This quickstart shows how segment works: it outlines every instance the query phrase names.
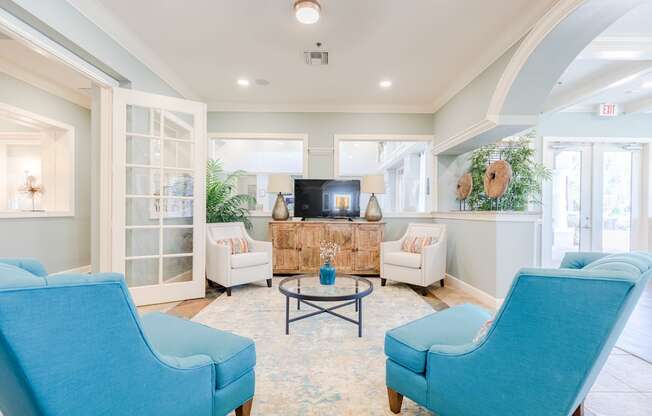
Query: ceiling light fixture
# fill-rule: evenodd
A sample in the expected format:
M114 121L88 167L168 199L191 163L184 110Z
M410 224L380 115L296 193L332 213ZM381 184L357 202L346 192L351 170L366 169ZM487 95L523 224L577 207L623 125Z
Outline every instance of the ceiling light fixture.
M381 88L388 88L392 86L392 82L389 80L382 80L379 84Z
M250 84L249 80L245 79L238 79L237 82L238 85L244 87L248 87Z
M303 24L314 24L319 20L320 16L321 8L320 4L318 0L295 0L293 8L295 13L295 16L298 21Z

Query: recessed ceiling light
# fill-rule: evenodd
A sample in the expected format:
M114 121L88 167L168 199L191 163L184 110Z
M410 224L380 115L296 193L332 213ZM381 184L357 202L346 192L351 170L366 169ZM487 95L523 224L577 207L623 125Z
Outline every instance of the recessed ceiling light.
M298 21L303 24L314 24L319 20L320 16L321 8L320 4L318 0L295 0L293 8L294 8L295 16Z
M248 87L250 84L249 80L245 79L238 79L237 82L238 85L244 87Z
M379 84L381 88L388 88L392 86L392 82L389 80L382 80Z

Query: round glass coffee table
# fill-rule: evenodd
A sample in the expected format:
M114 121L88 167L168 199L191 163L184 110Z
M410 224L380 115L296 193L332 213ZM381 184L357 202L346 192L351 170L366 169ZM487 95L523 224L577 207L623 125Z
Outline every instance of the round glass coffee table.
M362 338L362 298L373 292L373 284L367 279L361 277L349 275L338 275L334 285L320 285L319 276L315 275L304 275L288 277L282 280L279 286L279 291L286 296L286 335L289 335L289 323L326 313L358 325L358 336ZM317 310L290 319L290 298L297 299L297 310L301 310L302 303ZM353 304L358 316L357 320L348 317L334 311ZM327 308L321 306L313 302L343 302Z

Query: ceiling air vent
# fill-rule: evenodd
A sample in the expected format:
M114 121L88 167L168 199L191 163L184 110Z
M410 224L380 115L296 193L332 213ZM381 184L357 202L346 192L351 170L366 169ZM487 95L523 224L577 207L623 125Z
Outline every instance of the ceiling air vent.
M304 54L305 60L308 65L328 65L328 52L324 51L305 51Z

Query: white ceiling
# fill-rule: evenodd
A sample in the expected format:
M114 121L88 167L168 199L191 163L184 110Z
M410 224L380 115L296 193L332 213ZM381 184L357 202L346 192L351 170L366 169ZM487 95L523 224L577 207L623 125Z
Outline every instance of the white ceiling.
M615 103L620 105L622 112L652 112L652 84L647 88L643 88L644 83L652 82L652 11L652 3L648 3L634 9L611 26L589 45L568 68L551 94L547 110L584 111L594 111L600 103Z
M300 111L400 111L431 112L471 80L526 33L556 0L411 0L322 0L323 14L320 22L308 26L297 23L291 12L292 0L224 0L198 1L160 0L67 0L184 95L210 103L208 108L233 110ZM303 62L303 51L313 48L318 40L331 55L328 67L310 67ZM253 81L250 88L236 86L236 79L245 77ZM380 79L392 79L393 87L382 91L378 85ZM265 79L271 83L267 86L254 86L254 79Z

